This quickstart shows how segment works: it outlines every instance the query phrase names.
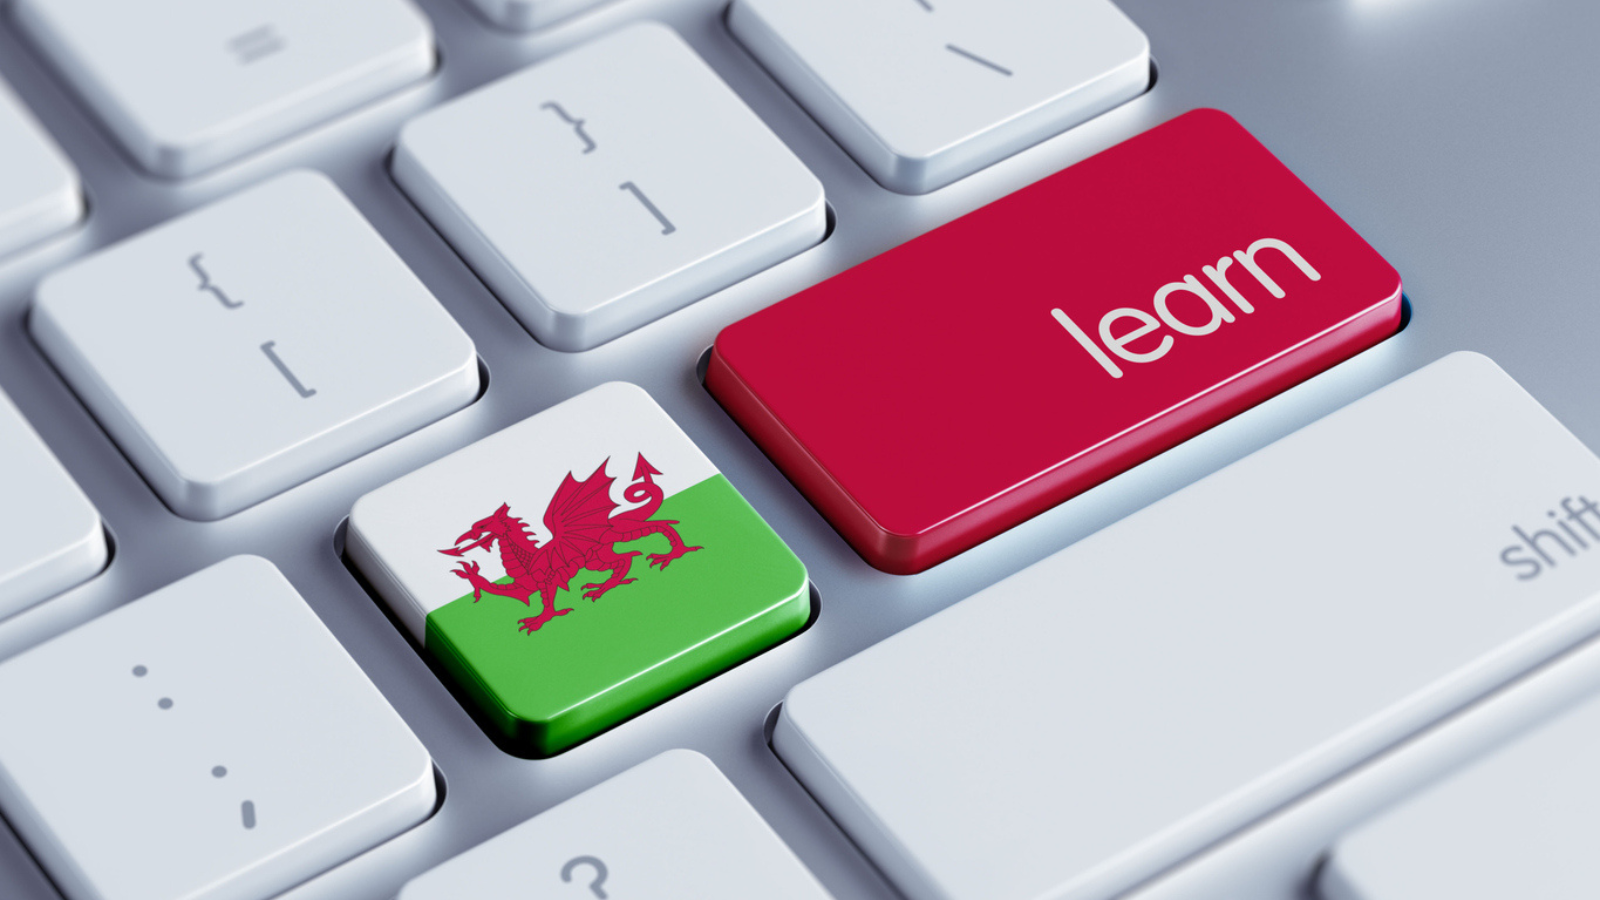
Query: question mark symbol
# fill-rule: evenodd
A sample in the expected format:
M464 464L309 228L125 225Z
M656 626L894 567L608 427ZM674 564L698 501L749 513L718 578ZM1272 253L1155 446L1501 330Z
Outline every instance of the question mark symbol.
M600 859L590 856L581 856L568 861L561 870L562 881L569 883L573 880L574 870L581 866L588 866L594 869L595 875L589 886L594 895L602 900L606 900L608 896L603 889L603 885L608 876L608 871L605 865Z

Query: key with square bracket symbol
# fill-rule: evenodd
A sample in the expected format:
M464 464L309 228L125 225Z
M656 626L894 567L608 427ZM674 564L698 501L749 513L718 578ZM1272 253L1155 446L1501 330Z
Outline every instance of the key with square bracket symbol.
M921 194L940 188L1138 96L1149 87L1150 51L1146 35L1109 0L734 0L728 22L736 37L879 183L900 193Z
M317 173L292 172L127 240L49 276L41 285L30 324L35 339L164 501L179 514L204 521L235 513L470 404L481 386L473 342L331 182Z
M819 243L827 226L822 185L677 35L661 24L640 24L591 42L433 110L406 125L393 157L394 178L530 332L546 346L569 351L591 349Z

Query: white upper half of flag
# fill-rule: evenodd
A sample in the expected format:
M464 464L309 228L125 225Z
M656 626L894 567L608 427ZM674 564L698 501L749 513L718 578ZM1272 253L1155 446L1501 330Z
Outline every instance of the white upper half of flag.
M439 553L454 546L457 537L504 504L528 526L530 537L541 543L550 537L542 519L558 487L568 475L582 482L604 462L612 479L611 495L620 512L641 505L624 501L640 454L660 473L652 478L668 497L719 473L717 469L643 389L629 383L611 382L585 392L371 492L357 501L349 519L347 551L418 639L424 640L426 614L471 591L468 582L452 573L461 559L478 563L483 576L492 581L505 576L498 550L472 549L459 559Z

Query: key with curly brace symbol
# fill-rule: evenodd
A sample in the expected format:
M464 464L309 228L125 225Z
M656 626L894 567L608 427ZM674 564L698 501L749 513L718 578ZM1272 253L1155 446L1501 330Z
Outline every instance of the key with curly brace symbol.
M593 153L597 148L597 144L585 131L586 120L572 117L560 104L552 101L541 104L541 108L551 111L572 127L575 133L585 144L584 154Z

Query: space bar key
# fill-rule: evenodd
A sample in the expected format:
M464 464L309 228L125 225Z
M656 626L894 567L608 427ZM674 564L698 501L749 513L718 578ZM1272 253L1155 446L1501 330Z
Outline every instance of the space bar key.
M883 871L913 900L1090 900L1115 896L1339 775L1600 630L1600 461L1490 360L1460 352L1428 366L798 685L785 700L773 739L777 753Z

